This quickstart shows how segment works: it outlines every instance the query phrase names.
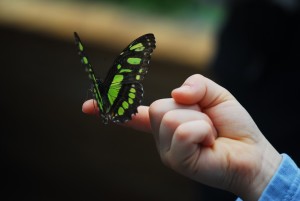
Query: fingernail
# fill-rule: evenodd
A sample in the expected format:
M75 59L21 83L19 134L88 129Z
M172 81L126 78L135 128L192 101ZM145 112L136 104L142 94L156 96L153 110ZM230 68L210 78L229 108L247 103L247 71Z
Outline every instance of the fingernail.
M178 92L183 92L189 90L190 90L191 86L187 85L183 85L180 87L173 90L175 91L176 90Z
M184 85L186 84L183 85L177 89L186 90L190 90L191 86L189 85Z

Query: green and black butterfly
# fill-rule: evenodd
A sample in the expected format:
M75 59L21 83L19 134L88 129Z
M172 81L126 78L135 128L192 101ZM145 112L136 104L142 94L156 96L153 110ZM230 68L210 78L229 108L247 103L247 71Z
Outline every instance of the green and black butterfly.
M115 60L104 80L99 79L95 76L93 68L84 52L84 47L76 31L74 34L75 39L75 43L78 48L78 53L81 58L82 63L86 69L92 82L92 91L98 107L101 118L103 123L107 124L109 120L122 123L132 119L132 115L137 114L137 108L141 103L143 96L143 86L141 83L148 70L149 62L150 64L151 55L156 46L155 37L151 33L143 35L132 42L125 48Z

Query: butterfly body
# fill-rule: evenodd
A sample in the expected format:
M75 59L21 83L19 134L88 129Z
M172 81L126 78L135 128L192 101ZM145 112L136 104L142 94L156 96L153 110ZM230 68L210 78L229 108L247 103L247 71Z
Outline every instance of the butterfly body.
M92 82L92 91L98 107L102 122L106 124L110 121L123 123L131 119L133 115L137 113L137 108L141 103L143 96L143 86L141 83L148 70L152 52L155 48L155 38L153 34L146 34L136 39L125 48L115 60L112 66L109 70L104 80L99 79L95 76L94 71L84 51L83 45L77 33L74 33L76 46L78 47L78 52L81 58L81 60L87 71Z

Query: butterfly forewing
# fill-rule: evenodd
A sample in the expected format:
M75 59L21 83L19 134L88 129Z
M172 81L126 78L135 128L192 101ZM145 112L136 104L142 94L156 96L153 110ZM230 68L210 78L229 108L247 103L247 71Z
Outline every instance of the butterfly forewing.
M94 97L95 98L100 111L101 112L103 112L103 102L98 86L98 81L94 73L94 71L84 51L84 47L77 33L75 32L74 31L75 43L78 49L78 53L81 59L81 63L85 66L86 71L87 71L92 82L92 90Z
M131 119L131 116L137 112L137 108L141 103L143 96L143 87L141 82L144 78L145 74L147 73L152 53L155 48L155 38L153 34L145 34L135 40L127 46L115 60L106 77L103 84L107 86L107 97L111 105L111 119L115 122L124 122Z

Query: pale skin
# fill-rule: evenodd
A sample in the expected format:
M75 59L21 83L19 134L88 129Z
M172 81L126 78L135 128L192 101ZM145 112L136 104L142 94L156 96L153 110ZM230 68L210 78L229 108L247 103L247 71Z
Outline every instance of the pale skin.
M281 161L281 156L260 131L249 114L227 90L204 76L197 74L191 76L185 81L181 87L174 89L171 93L172 98L162 99L155 101L149 106L139 106L137 115L125 125L137 130L152 133L154 137L160 157L165 165L182 174L194 180L207 185L229 191L247 201L257 201L277 169ZM92 114L96 113L93 100L89 100L84 103L82 108L84 113Z

